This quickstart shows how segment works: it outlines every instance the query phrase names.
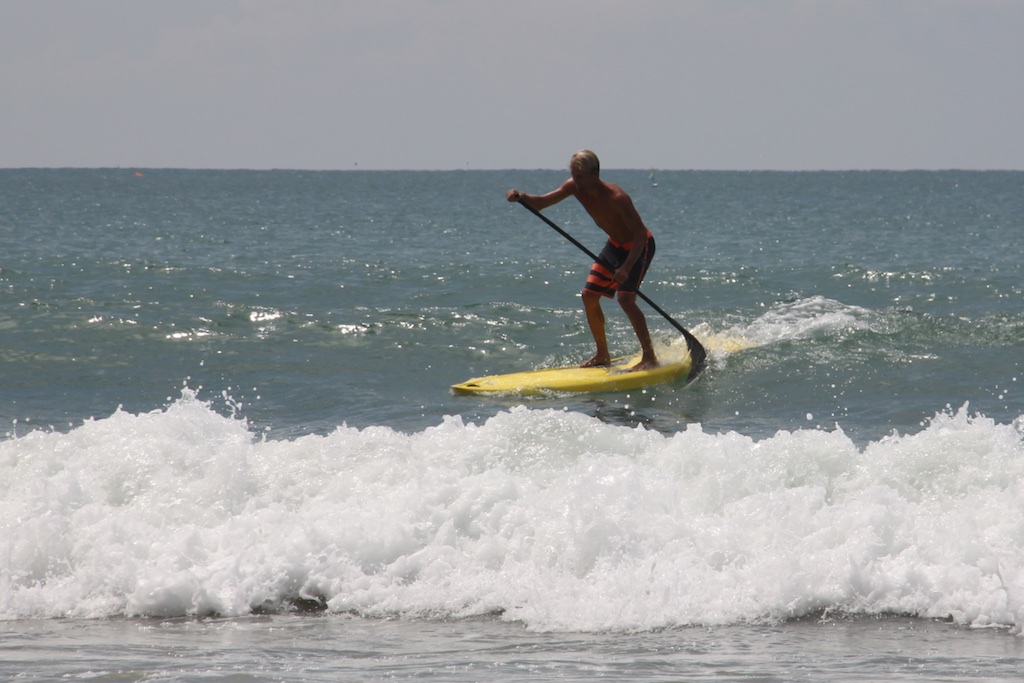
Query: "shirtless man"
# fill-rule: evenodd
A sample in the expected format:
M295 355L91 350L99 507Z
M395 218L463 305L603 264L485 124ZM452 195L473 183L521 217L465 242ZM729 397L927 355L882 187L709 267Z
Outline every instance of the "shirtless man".
M609 237L599 256L600 261L593 265L582 294L587 319L597 347L596 354L581 367L608 366L611 361L606 338L604 313L601 307L601 297L616 298L631 323L642 348L642 359L632 370L651 369L658 364L644 314L637 304L637 291L655 252L654 238L644 224L627 193L618 186L601 180L599 161L595 153L589 150L582 150L573 155L569 167L572 176L555 190L543 195L528 195L516 189L507 190L507 199L511 202L523 202L540 211L571 196L576 198L595 222Z

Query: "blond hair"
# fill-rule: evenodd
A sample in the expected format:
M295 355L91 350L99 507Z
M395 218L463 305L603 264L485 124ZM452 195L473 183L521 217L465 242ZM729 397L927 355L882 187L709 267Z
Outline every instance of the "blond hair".
M570 161L569 167L570 171L576 170L585 174L590 174L599 175L600 167L600 163L596 154L592 151L588 149L582 149L574 154Z

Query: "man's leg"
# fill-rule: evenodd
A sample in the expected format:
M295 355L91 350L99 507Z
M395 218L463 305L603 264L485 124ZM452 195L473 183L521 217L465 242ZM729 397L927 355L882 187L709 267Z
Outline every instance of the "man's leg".
M581 367L606 366L610 364L610 355L608 349L605 330L605 319L601 305L601 295L588 290L583 290L582 297L588 323L597 348L595 355L589 360L582 364Z
M642 370L656 367L658 363L644 314L636 302L637 296L635 292L620 292L617 297L619 304L629 319L640 343L643 354L641 361L632 370Z

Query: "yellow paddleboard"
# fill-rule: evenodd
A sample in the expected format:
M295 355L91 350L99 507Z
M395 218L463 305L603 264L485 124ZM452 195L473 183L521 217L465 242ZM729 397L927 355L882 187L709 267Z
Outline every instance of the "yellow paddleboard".
M641 354L613 359L611 366L586 368L574 367L552 368L475 378L452 386L453 392L461 394L488 393L504 393L530 395L558 392L570 393L632 390L685 378L690 372L691 360L688 354L684 354L683 359L665 363L653 369L632 372L628 370L641 360Z

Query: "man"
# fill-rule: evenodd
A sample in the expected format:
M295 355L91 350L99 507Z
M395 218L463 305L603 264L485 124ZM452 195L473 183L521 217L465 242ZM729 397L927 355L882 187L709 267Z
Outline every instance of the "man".
M627 193L618 186L601 180L599 160L591 150L581 150L572 156L569 167L571 177L555 190L543 195L528 195L516 189L507 190L507 199L511 202L522 202L539 211L572 196L576 198L595 222L609 237L599 256L600 261L593 265L582 293L587 320L597 348L595 355L581 366L608 366L611 361L606 338L604 314L601 305L601 297L616 298L631 323L642 348L642 359L632 370L650 369L658 365L644 314L637 304L637 291L655 252L654 238L644 224Z

